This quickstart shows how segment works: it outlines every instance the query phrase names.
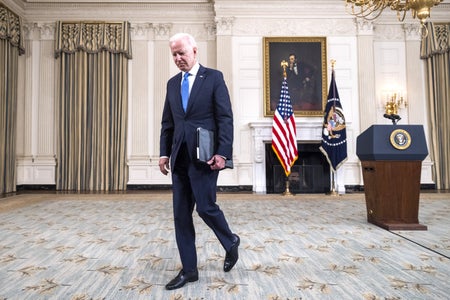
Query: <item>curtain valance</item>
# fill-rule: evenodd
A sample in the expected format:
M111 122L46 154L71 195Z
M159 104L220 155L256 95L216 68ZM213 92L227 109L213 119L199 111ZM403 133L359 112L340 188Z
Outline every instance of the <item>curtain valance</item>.
M25 49L23 39L22 22L21 18L14 13L1 3L0 4L0 39L8 40L13 47L18 47L19 51L19 55L25 54Z
M58 21L56 25L56 33L55 56L57 58L63 53L74 53L81 50L90 53L98 53L102 51L108 51L112 53L123 53L127 59L131 59L132 57L131 47L130 26L128 22L114 22L110 23L106 22L68 22Z
M425 59L435 55L440 54L446 53L450 51L450 24L448 23L434 24L429 21L426 26L428 33L426 37L422 39L421 48L421 58Z

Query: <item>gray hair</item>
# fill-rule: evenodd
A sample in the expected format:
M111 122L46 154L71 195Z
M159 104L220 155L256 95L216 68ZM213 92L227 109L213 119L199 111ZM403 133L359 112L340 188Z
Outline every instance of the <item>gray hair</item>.
M169 44L171 44L175 42L176 41L184 39L185 40L193 47L197 47L197 44L194 37L191 35L187 33L176 33L176 34L172 36L169 40Z

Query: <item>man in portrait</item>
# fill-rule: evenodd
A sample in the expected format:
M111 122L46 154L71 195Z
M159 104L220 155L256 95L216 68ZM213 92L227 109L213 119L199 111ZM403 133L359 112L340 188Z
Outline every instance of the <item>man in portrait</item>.
M311 65L303 61L299 61L295 53L291 53L289 56L289 64L286 70L288 87L291 100L294 110L321 110L322 106L320 94L320 88L317 83L317 77L315 68Z

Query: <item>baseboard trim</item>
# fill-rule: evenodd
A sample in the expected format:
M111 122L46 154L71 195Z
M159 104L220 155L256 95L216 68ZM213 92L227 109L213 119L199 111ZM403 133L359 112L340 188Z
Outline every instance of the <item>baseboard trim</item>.
M359 192L364 192L364 185L345 185L345 187L346 193ZM420 190L436 190L436 185L434 184L421 184L420 186Z
M155 185L149 184L147 185L127 185L126 191L143 191L150 190L148 191L165 190L171 190L173 185ZM16 188L16 193L30 191L56 191L56 185L17 185ZM250 185L244 185L242 186L218 186L217 189L220 192L252 192L254 188ZM346 185L345 187L346 193L353 193L364 192L364 185ZM420 189L428 191L432 190L436 190L436 184L421 184Z
M152 190L170 190L172 189L172 185L127 185L127 190L133 191ZM223 192L251 192L252 190L252 186L218 186L216 191Z
M56 191L56 185L36 185L32 184L34 185L18 185L16 186L16 190L17 192L24 191Z

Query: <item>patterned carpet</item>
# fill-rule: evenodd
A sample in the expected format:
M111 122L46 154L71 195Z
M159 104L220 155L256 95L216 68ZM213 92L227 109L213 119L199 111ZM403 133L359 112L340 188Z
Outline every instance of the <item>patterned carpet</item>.
M367 223L364 194L348 194L344 196L302 195L287 197L276 195L220 194L218 203L224 211L232 229L241 236L240 260L230 273L222 271L224 251L213 234L196 215L197 240L200 280L178 290L166 291L163 286L177 274L180 264L174 238L171 199L170 193L147 193L90 195L52 194L20 195L0 199L0 299L237 299L290 299L449 299L450 255L450 194L421 194L419 222L428 226L428 231L388 231Z

